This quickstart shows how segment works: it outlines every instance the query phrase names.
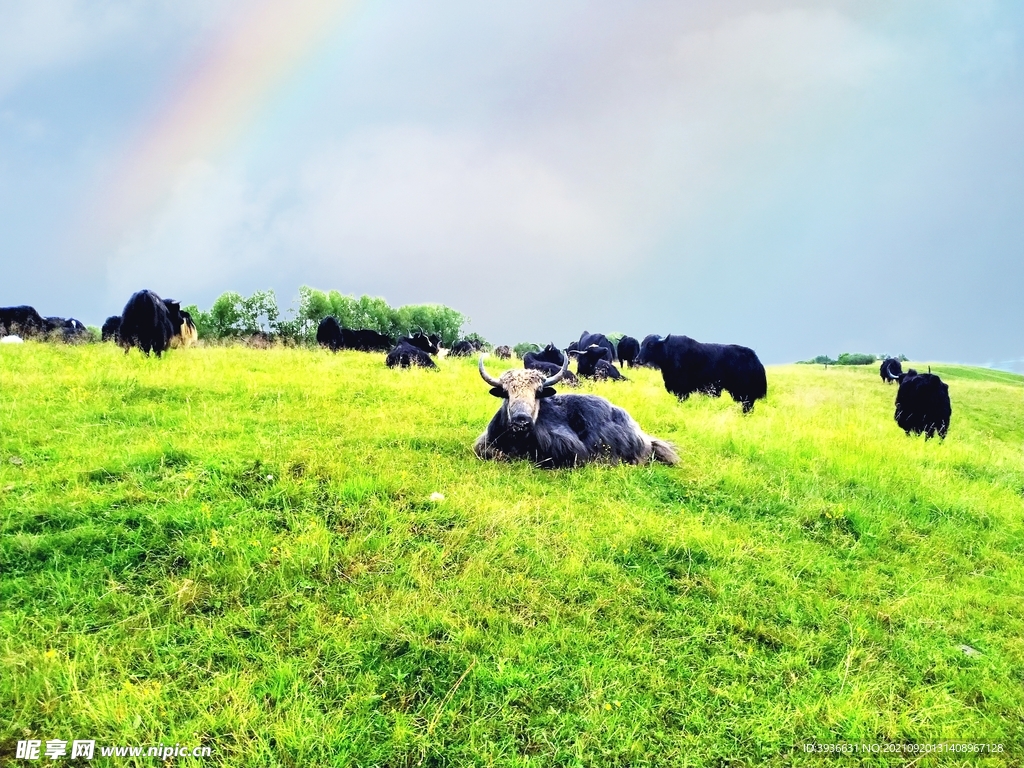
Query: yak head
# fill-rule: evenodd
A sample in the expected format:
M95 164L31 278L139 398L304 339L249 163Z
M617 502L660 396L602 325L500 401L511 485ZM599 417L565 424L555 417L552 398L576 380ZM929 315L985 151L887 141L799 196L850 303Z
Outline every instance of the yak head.
M515 433L527 433L531 431L539 413L540 400L556 394L552 386L564 377L568 368L569 361L567 357L560 371L550 377L539 371L531 369L512 369L507 371L498 379L491 377L484 368L484 359L481 354L478 366L481 378L492 387L489 393L503 399L510 430Z
M665 352L665 340L655 334L650 334L643 339L638 356L634 359L634 364L640 366L648 366L661 367L664 360Z

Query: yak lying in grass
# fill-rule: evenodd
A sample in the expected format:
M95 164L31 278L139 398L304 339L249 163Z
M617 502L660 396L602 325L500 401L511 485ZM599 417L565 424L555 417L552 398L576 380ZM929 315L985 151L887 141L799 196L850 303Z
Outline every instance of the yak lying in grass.
M463 339L456 342L447 354L452 357L467 357L472 355L476 352L481 351L483 344L476 340Z
M419 333L409 337L400 339L396 345L388 354L385 361L387 366L391 368L399 367L406 368L413 366L428 368L438 368L431 358L431 354L437 354L439 347L435 337L429 337L424 334Z
M569 345L567 351L583 351L594 345L602 347L608 350L609 354L608 361L614 363L616 360L616 348L612 343L604 334L596 333L592 334L585 330L581 335L579 340Z
M549 377L556 375L561 371L562 365L557 365L548 362L535 360L524 366L526 369L539 371ZM573 372L566 370L561 380L564 385L575 388L579 386L579 380ZM563 358L563 365L568 361Z
M627 380L612 363L610 354L607 348L594 344L585 349L572 352L577 358L577 372L578 376L600 380Z
M947 433L951 417L951 404L948 392L948 385L933 373L920 374L910 368L907 372L899 377L899 388L896 396L894 417L897 423L908 435L925 433L927 440L937 433L943 440Z
M880 370L880 375L883 382L890 383L897 381L903 373L901 364L899 360L895 358L887 358L881 363Z
M755 400L767 397L766 371L753 350L742 346L698 342L686 336L670 335L663 339L654 334L644 338L639 356L635 362L639 365L651 365L661 369L666 389L684 401L693 393L698 392L718 397L723 390L728 391L734 400L742 404L744 414L753 410Z
M0 336L19 334L24 337L29 338L47 333L47 322L33 307L25 305L8 307L0 307Z
M626 411L595 395L558 395L552 387L567 373L568 359L553 377L532 369L511 369L496 380L487 373L481 355L478 367L482 379L492 387L491 394L503 399L503 403L475 444L474 451L482 459L526 459L543 468L573 467L596 461L621 462L635 464L656 460L666 464L676 464L679 460L671 444L646 434Z
M552 343L549 343L541 350L537 352L528 352L523 356L524 368L535 368L534 364L541 362L554 365L559 368L564 365L566 358L565 354Z

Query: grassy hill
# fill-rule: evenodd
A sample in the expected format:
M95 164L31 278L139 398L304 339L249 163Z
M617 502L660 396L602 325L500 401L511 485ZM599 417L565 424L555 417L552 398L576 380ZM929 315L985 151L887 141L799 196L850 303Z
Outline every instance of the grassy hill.
M875 368L770 367L768 397L746 418L730 399L677 401L664 391L658 371L632 370L628 383L585 386L629 410L647 432L676 442L681 466L595 467L555 472L476 460L470 446L498 405L468 359L442 361L440 372L387 370L378 354L212 348L173 352L161 361L111 348L25 345L0 348L0 764L12 758L18 739L95 739L98 744L210 746L213 757L176 761L183 765L314 765L689 766L821 764L803 743L1002 743L992 766L1024 761L1024 380L1011 374L931 363L950 387L954 418L946 442L907 438L892 421L895 387L882 384ZM860 754L849 761L904 766L917 756ZM918 766L951 764L945 756L921 758ZM116 764L154 765L153 758L121 759Z

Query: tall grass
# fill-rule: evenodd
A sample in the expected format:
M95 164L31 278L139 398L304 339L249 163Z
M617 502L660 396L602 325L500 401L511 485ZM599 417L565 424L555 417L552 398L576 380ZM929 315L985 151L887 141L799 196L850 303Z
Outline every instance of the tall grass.
M445 360L438 371L388 371L380 355L285 349L206 348L175 352L158 361L104 347L25 345L0 348L0 760L12 759L17 740L92 738L106 744L209 744L214 757L178 764L295 765L701 766L820 763L799 747L807 742L1002 743L993 765L1024 762L1024 380L1010 374L933 364L950 387L954 419L946 442L907 438L892 421L895 387L882 384L875 370L788 366L769 368L769 396L747 417L728 398L675 401L654 370L626 371L632 381L585 386L629 410L647 432L676 442L681 466L595 466L558 472L476 460L470 447L498 405L468 360ZM851 757L878 765L910 763L907 756ZM949 764L927 756L916 765Z

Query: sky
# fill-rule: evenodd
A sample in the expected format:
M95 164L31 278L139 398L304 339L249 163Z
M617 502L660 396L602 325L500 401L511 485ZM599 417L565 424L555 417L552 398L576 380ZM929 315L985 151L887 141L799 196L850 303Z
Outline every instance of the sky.
M44 315L72 316L97 326L142 287L206 309L221 292L274 288L282 307L297 299L299 285L384 297L391 304L438 302L460 309L492 343L567 343L583 332L676 334L752 347L767 364L856 351L907 355L913 359L978 363L1024 372L1024 3L979 0L812 0L435 2L322 0L0 0L0 305L32 304Z

